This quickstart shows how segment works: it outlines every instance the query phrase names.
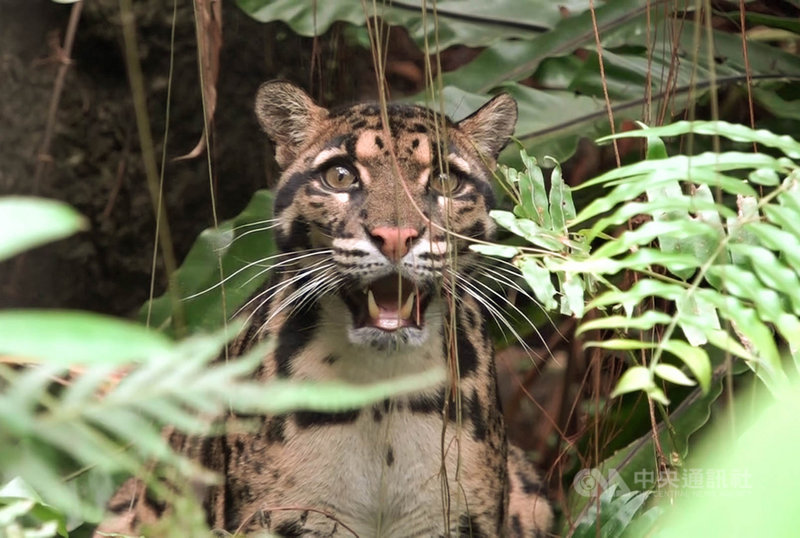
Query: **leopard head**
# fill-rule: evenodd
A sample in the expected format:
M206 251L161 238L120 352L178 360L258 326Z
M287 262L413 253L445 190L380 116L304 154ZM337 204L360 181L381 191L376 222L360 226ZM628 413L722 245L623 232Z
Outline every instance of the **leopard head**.
M285 300L287 309L324 300L331 304L351 344L381 348L421 344L428 338L427 321L460 292L454 282L464 275L472 254L467 248L471 239L488 240L494 228L488 213L493 204L491 179L497 156L512 134L517 118L516 102L506 94L498 95L466 119L456 123L428 108L402 104L387 105L364 104L329 110L316 105L310 97L294 85L279 80L262 84L256 99L256 114L262 127L274 143L282 175L275 194L276 239L279 249L291 258L292 271L285 272L297 289Z

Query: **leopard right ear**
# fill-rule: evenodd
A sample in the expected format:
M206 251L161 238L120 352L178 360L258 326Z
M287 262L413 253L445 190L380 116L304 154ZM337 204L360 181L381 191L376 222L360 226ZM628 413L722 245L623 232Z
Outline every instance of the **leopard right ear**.
M276 146L276 160L282 169L286 168L294 159L317 125L328 116L327 110L316 105L310 97L300 88L288 82L277 80L262 84L257 93L255 103L255 112L260 125Z

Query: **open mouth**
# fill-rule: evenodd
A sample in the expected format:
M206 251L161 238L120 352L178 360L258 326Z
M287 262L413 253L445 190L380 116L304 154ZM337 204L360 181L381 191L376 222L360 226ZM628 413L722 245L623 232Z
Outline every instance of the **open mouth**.
M429 295L420 290L412 281L395 274L378 279L359 290L344 291L341 295L353 315L354 327L359 328L370 327L389 332L396 331L403 328L414 328L421 329L424 323L424 314L429 301Z

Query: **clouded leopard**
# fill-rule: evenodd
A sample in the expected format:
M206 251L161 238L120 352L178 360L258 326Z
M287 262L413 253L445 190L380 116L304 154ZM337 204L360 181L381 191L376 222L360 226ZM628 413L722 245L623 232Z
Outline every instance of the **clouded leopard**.
M445 367L450 378L438 386L360 410L329 414L304 412L262 418L260 430L205 439L193 456L223 476L224 483L204 492L210 527L249 535L267 531L280 536L391 538L452 536L499 537L545 536L552 517L537 476L518 448L508 445L498 398L493 351L483 304L470 273L474 255L467 249L471 239L488 240L494 227L487 213L493 202L491 172L498 154L514 130L517 115L516 102L503 93L457 124L425 107L367 104L329 110L317 106L302 90L284 81L264 83L257 93L256 116L275 146L277 161L283 172L275 193L276 242L286 256L271 283L254 298L250 328L235 342L232 353L241 353L263 338L275 338L276 346L257 372L261 379L337 380L362 384ZM130 530L158 516L163 507L148 503L145 495L130 503L142 487L131 480L112 498L111 507L121 513L106 530Z

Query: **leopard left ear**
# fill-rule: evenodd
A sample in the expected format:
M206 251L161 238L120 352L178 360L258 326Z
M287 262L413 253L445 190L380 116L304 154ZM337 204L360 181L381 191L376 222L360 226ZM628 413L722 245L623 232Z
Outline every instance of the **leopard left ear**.
M327 110L315 104L311 98L300 88L286 81L276 80L262 84L257 93L255 103L255 112L261 127L276 145L276 159L281 169L285 169L294 159L319 125L328 115Z
M515 128L518 114L516 102L507 92L496 96L470 116L460 121L457 125L460 130L468 135L482 154L495 160L513 133Z

